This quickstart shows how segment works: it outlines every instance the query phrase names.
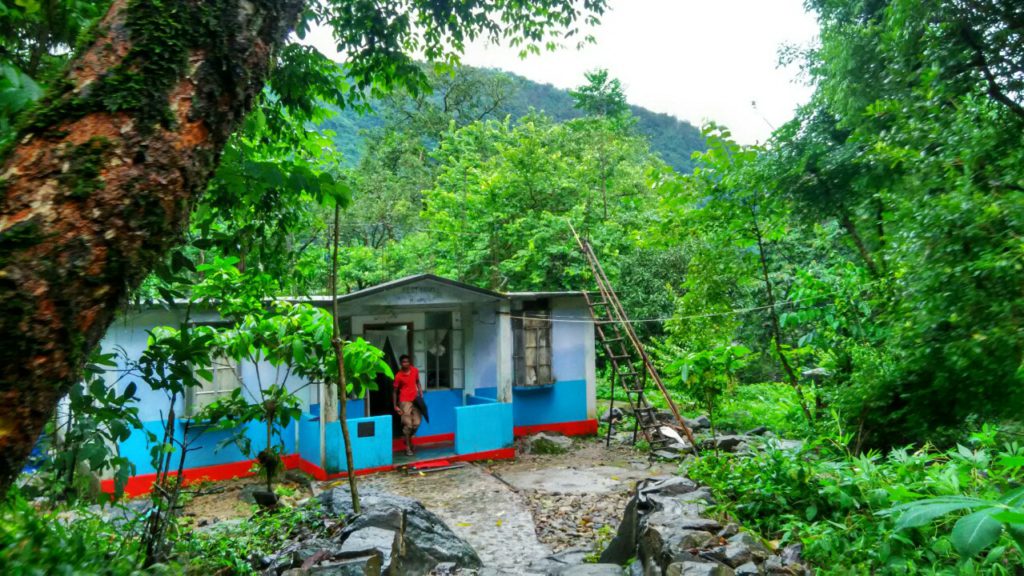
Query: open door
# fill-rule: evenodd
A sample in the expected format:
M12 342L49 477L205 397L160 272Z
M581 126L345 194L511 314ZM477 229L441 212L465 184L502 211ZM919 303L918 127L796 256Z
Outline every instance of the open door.
M395 373L399 370L399 359L402 354L412 356L412 348L413 336L411 324L390 324L388 325L368 325L364 327L363 338L384 352L384 359ZM370 416L391 415L393 427L392 434L393 438L402 438L401 422L394 410L392 393L394 380L378 374L377 381L378 390L369 393Z

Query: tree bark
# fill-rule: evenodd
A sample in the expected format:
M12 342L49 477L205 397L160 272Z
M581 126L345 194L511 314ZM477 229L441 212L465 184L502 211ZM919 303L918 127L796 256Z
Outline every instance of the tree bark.
M55 89L21 131L0 168L0 495L11 485L61 397L79 377L86 357L97 345L129 291L135 288L167 249L182 241L190 209L215 170L221 150L262 88L275 50L285 39L304 3L300 0L265 1L233 0L166 0L160 4L134 0L115 0L96 30L94 43L72 62Z

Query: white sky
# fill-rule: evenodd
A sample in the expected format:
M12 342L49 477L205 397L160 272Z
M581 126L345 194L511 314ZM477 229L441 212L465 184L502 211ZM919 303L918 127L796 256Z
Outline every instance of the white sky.
M630 103L687 120L699 127L707 119L729 126L738 141L748 143L765 140L773 129L791 118L796 107L808 100L812 90L799 78L796 66L778 67L779 48L785 45L809 46L818 32L814 16L804 12L802 0L609 0L610 10L594 33L598 42L577 51L574 46L520 60L517 49L479 44L469 46L462 62L472 65L507 70L540 82L568 89L582 84L584 71L605 67L622 82ZM326 30L317 30L310 41L326 55L340 59Z

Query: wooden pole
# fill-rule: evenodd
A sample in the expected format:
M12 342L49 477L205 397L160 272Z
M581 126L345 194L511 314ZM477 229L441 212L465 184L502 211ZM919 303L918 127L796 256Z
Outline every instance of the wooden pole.
M336 203L334 218L332 272L332 305L333 333L332 344L336 355L338 374L338 399L340 406L340 422L345 449L346 465L353 510L356 515L361 513L354 463L347 420L347 385L345 373L343 351L344 347L340 332L338 300L337 299L337 276L339 243L340 205Z

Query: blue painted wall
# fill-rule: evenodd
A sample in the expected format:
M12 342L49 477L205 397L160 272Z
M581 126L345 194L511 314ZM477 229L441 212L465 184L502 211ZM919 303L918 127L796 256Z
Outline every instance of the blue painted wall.
M587 419L587 388L585 380L573 380L569 381L558 381L553 386L534 389L513 388L514 426L528 426L553 423L583 421Z
M463 392L460 388L452 390L445 390L427 391L425 395L430 421L423 420L417 434L418 437L454 433L456 426L455 408L463 405Z
M471 349L468 360L466 379L466 385L475 395L481 387L497 387L498 324L495 304L483 304L468 318L464 318L464 326L470 331L467 335L467 345ZM466 321L471 319L471 323Z
M374 416L376 417L348 419L349 434L352 441L353 463L356 470L388 466L392 464L392 440L391 433L392 427L391 416ZM327 473L334 473L347 470L344 454L344 445L340 422L329 422L326 429L327 457ZM358 429L360 422L372 422L374 426L374 436L359 437Z
M497 403L497 401L495 398L485 397L472 396L468 396L466 399L466 406L477 405L481 405Z
M474 393L474 396L481 398L497 399L497 387L487 387L485 388L477 388Z
M485 400L480 404L459 407L455 409L456 415L455 450L458 455L488 451L511 447L513 440L513 414L512 405L507 403L489 402Z
M212 431L207 427L200 425L191 425L189 433L189 439L192 448L200 448L187 454L185 464L185 469L238 462L250 459L238 447L234 442L228 441L234 432L228 431ZM159 442L163 435L163 421L148 421L143 423L143 430L134 430L129 438L119 444L120 453L136 465L136 474L150 474L156 471L151 462L150 448L145 431L153 433ZM266 435L265 426L260 423L248 423L244 434L251 440L251 451L253 455L266 448ZM282 431L284 455L295 453L296 449L295 439L297 423L293 421ZM175 437L180 440L184 437L184 422L178 421L176 428ZM177 468L178 455L172 457L173 466ZM275 444L280 443L282 439L275 435L274 440ZM224 441L228 442L221 446Z
M320 447L319 424L319 417L308 413L304 413L301 418L299 428L299 453L301 458L314 465L320 466Z

